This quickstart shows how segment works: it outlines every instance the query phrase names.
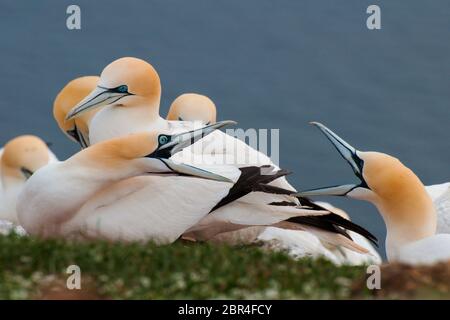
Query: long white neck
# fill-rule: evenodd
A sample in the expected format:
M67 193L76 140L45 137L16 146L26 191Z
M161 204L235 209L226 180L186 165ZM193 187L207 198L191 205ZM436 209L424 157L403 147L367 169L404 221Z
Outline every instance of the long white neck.
M135 133L164 128L165 123L166 121L159 116L159 102L155 102L154 105L145 104L141 104L130 106L106 106L97 113L92 120L89 127L89 133L90 143L93 144L113 138L125 136L131 133Z
M386 252L389 260L393 260L397 256L404 246L412 243L432 236L436 233L437 217L435 209L430 197L425 193L415 200L407 199L403 199L396 203L390 203L379 201L374 202L383 218L385 222L387 230L386 243Z

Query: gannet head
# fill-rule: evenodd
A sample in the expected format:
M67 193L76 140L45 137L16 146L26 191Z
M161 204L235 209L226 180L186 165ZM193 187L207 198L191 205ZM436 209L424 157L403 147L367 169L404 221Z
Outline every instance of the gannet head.
M211 99L206 96L198 94L192 93L187 93L181 95L175 99L172 103L167 116L167 120L180 121L200 121L205 124L208 124L216 122L216 107L214 103Z
M125 57L114 61L104 68L102 72L97 86L92 92L70 110L65 119L70 120L80 116L87 111L104 106L111 106L120 108L141 105L149 105L154 106L156 115L159 113L159 105L161 93L161 87L159 75L153 67L145 61L140 59L129 57Z
M11 140L5 145L3 153L1 157L1 165L2 169L1 172L4 184L8 184L5 180L11 180L20 182L24 182L29 178L40 168L48 164L49 160L50 160L48 148L45 142L36 136L28 135L22 135Z
M318 127L352 168L360 183L340 185L331 187L302 191L298 194L304 196L327 195L344 196L369 201L376 205L384 219L388 228L402 229L408 233L407 237L420 238L434 234L436 226L436 215L432 201L420 179L408 168L396 158L380 152L365 152L359 151L353 147L328 128L319 123L312 123Z
M172 135L159 130L132 134L122 137L112 139L98 143L74 156L71 161L87 161L91 164L98 165L103 169L112 168L115 172L119 168L134 168L126 164L133 160L140 172L144 171L149 174L154 174L169 173L193 176L219 181L228 182L233 182L227 178L205 170L186 164L176 162L170 159L174 154L179 152L210 133L227 125L234 124L232 121L223 121L202 128L183 133Z
M88 130L90 121L97 111L98 110L89 110L75 119L65 120L66 116L72 108L91 92L95 89L100 78L97 76L84 76L70 81L57 95L53 105L53 115L60 129L72 140L80 144L83 149L89 145L89 137Z

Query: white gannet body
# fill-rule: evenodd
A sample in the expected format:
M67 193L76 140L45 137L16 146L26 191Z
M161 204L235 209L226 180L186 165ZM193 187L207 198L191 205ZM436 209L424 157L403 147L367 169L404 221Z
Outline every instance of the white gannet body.
M148 202L133 201L133 195L146 185L141 184L138 178L145 179L148 173L156 175L174 172L221 180L227 179L189 166L173 163L158 153L169 152L183 142L186 137L170 136L153 132L147 132L110 140L85 149L65 161L48 165L37 172L31 177L20 195L17 209L20 222L29 233L46 237L63 236L95 237L92 233L107 239L150 240L161 241L158 237L150 238L141 229L132 230L140 226L153 235L154 228L158 229L161 226L148 224L147 219L151 222L152 213L160 215L164 219L167 212L160 207L149 211L145 206ZM165 186L163 182L156 180L166 178L163 176L152 176L159 186ZM190 213L181 211L180 214L187 213L176 218L182 221ZM213 190L216 182L210 180L208 186ZM122 183L122 188L118 185L113 183ZM176 192L172 187L169 191ZM106 219L102 218L105 213Z
M164 130L170 132L181 132L194 129L196 125L191 122L175 121L168 121L160 117L159 108L161 89L159 77L155 69L149 64L144 61L133 58L123 58L113 62L103 70L97 88L69 112L67 119L73 119L92 109L102 107L93 118L89 127L90 143L94 144L114 137L125 136L131 133L153 130ZM223 164L225 158L226 164L238 168L270 166L274 171L278 169L267 156L257 151L241 141L219 131L215 131L191 147L175 155L172 159L184 163L189 163L195 166L199 164ZM212 230L219 230L223 232L224 228L215 228L219 223L220 219L229 219L227 212L240 212L244 214L235 216L232 224L239 224L244 222L236 218L244 217L248 212L256 210L255 203L269 204L268 199L259 193L251 192L238 201L230 203L207 216L194 228L188 231L190 236L194 235L204 239L216 234ZM294 191L294 189L282 175L275 181L270 181L271 185ZM185 187L195 191L195 184L191 183ZM269 223L261 219L261 226ZM247 205L248 199L252 199L252 205ZM286 211L296 211L289 207ZM328 241L334 242L329 236ZM210 201L217 201L213 197ZM322 234L322 238L328 237Z
M10 140L0 152L0 231L3 233L10 230L19 224L16 209L17 200L27 181L37 170L49 164L57 161L56 156L50 151L45 142L36 136L24 135Z
M219 208L209 214L212 209L230 194L230 187L238 185L241 174L240 170L232 166L211 166L211 171L175 162L169 159L172 151L185 147L194 138L202 136L224 124L218 123L187 134L170 136L156 131L133 134L99 143L83 150L66 161L49 165L36 172L29 180L20 196L17 208L20 222L30 234L48 237L100 238L109 240L140 241L152 240L158 243L169 243L174 241L197 224L207 214L214 221L205 233L203 229L195 228L195 232L202 238L231 229L237 229L250 225L273 225L296 229L308 224L303 222L304 217L311 218L318 216L317 223L321 222L320 216L329 216L330 212L305 208L287 207L277 211L275 206L258 204L257 210L247 212L247 216L242 214L242 208L234 213ZM338 232L329 232L328 239L333 239L355 250L365 251ZM182 176L168 176L167 173L178 173L199 177L204 179ZM286 195L272 195L271 199L280 200L286 199ZM197 180L195 191L185 188ZM202 192L202 197L196 196L198 192ZM178 197L184 201L173 201ZM167 183L165 179L175 179ZM314 226L320 230L320 224ZM324 220L323 225L328 226Z
M324 257L336 264L358 265L381 264L382 260L379 254L373 247L369 240L357 233L352 231L348 232L354 242L369 250L369 254L358 253L353 250L323 242L317 237L310 232L297 230L289 230L271 227L262 228L252 227L226 233L222 233L212 239L221 242L235 243L262 242L267 243L270 248L286 250L290 255L301 258L306 257ZM172 103L169 110L167 120L192 121L199 121L204 124L207 124L216 122L217 110L213 101L208 97L203 95L191 93L187 93L179 96ZM315 202L320 206L350 221L349 216L342 210L324 202Z
M351 166L360 183L323 188L300 192L299 195L305 196L318 195L333 195L344 196L369 201L375 205L383 218L387 227L386 251L389 261L398 261L411 264L430 264L450 260L450 234L436 234L437 217L435 206L425 187L417 176L397 159L391 156L377 152L362 152L357 150L329 129L318 123L314 123L327 137L343 157Z
M429 193L433 201L436 210L437 216L437 234L445 233L450 234L450 183L444 183L444 184L429 186L426 187L427 192Z

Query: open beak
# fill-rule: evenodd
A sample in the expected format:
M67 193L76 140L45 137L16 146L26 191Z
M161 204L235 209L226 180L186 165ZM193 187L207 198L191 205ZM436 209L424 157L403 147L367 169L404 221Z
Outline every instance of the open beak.
M205 137L214 131L230 125L236 125L237 122L230 120L225 120L209 125L191 131L173 135L170 142L160 147L159 150L164 150L168 149L171 155L173 155L178 152L179 152Z
M79 116L85 112L89 110L111 104L116 102L122 98L134 94L127 92L120 92L115 88L108 88L97 86L92 92L70 110L66 117L66 121L73 119Z
M312 122L311 124L315 125L327 138L333 145L339 153L347 162L352 168L354 173L361 182L358 184L348 184L307 190L301 191L295 195L300 196L316 196L323 195L344 196L353 190L358 187L369 189L369 188L363 177L363 170L364 162L358 155L358 150L353 147L328 128L322 124L317 122Z
M153 153L146 157L159 159L161 161L173 172L180 174L192 176L218 181L234 183L233 181L225 177L187 164L176 162L168 158L179 152L216 130L227 126L236 124L236 122L227 120L228 121L223 121L194 130L165 137L168 137L168 142L159 146Z

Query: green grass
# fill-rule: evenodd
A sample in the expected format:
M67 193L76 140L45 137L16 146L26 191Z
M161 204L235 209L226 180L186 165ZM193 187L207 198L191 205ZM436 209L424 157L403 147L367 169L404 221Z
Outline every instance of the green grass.
M282 252L273 252L255 245L235 247L223 245L178 242L172 245L158 246L151 244L128 244L100 242L80 243L57 240L42 240L14 235L0 236L0 299L31 299L35 298L60 299L96 299L100 298L117 299L336 299L359 298L429 298L450 299L450 262L428 267L415 267L398 264L384 265L381 270L382 290L370 291L366 288L366 267L336 266L327 261L306 259L295 260ZM71 264L77 264L82 270L82 291L66 289L67 276L66 269Z
M82 270L82 285L92 288L99 297L118 299L250 299L254 298L269 299L313 299L346 298L350 295L352 283L365 275L365 267L337 267L327 261L306 259L296 261L281 252L267 252L255 246L232 247L223 245L177 243L165 246L156 246L152 244L125 244L100 242L90 243L79 243L51 240L41 240L11 235L0 238L0 299L23 299L40 297L45 283L58 280L64 285L67 278L66 269L71 264L77 264Z

